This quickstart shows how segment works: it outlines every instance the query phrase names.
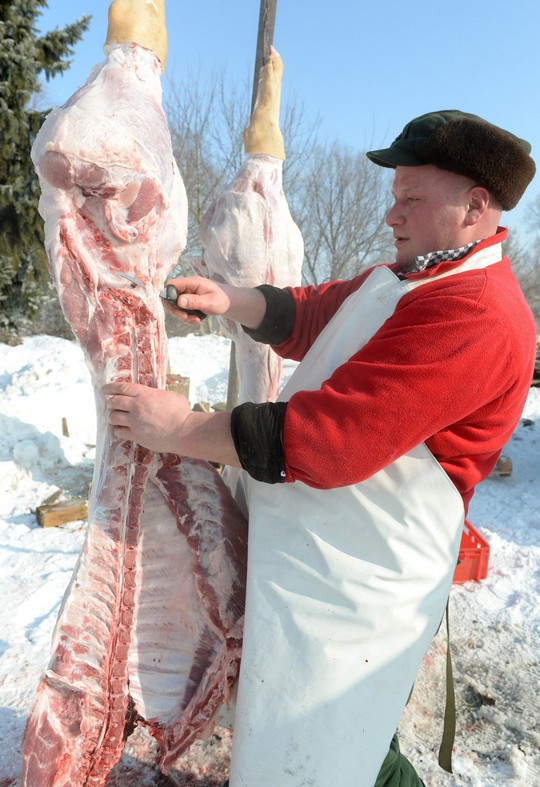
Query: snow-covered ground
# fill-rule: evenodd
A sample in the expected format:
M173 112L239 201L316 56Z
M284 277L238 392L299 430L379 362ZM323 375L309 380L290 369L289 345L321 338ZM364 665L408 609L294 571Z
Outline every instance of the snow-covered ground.
M532 388L521 421L504 452L514 463L511 477L490 477L477 490L468 519L490 543L491 549L488 577L482 581L453 586L451 598L451 635L458 710L457 734L454 755L454 777L438 769L436 755L441 735L445 677L445 637L440 633L427 655L401 727L402 750L410 756L428 787L540 786L540 710L538 696L540 681L540 450L540 388ZM92 473L95 436L93 395L82 354L76 342L36 335L15 348L0 343L0 596L3 600L0 610L0 787L16 784L20 769L20 745L26 716L31 706L39 675L48 660L50 639L58 608L83 541L85 524L81 521L46 529L36 524L35 508L58 489L67 497L86 496ZM171 371L190 378L190 401L222 402L226 397L229 342L225 338L191 335L170 340ZM195 750L175 776L177 785L218 785L226 772L229 741L225 732ZM162 785L166 782L148 765L137 766L137 739L135 735L114 785ZM147 759L148 747L144 742L140 747ZM63 418L70 436L63 435Z

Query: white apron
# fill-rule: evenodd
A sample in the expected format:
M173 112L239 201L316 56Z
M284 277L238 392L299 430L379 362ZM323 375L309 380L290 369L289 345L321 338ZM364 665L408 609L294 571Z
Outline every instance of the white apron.
M230 780L231 787L373 787L427 648L441 622L456 566L464 517L462 498L424 443L363 483L331 490L316 490L299 482L273 486L244 477L249 508L249 552L244 642L234 726L234 738ZM387 267L377 267L359 290L350 295L313 345L279 397L286 402L298 390L315 389L374 335L408 290L434 278L416 282L400 281ZM502 259L499 244L475 255L460 268L442 275L454 275L467 268L485 266ZM351 452L363 450L361 443L351 445ZM391 432L382 439L392 440Z

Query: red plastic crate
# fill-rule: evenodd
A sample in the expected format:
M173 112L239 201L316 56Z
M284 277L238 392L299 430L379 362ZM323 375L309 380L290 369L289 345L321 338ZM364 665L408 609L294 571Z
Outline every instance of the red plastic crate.
M453 579L453 583L459 584L470 580L479 581L487 576L490 548L488 543L474 528L466 519L460 547L458 562Z

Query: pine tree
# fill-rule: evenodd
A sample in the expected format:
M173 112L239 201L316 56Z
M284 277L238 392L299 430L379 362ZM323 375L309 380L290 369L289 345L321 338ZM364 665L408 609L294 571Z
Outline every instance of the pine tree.
M47 113L33 110L30 104L32 97L39 93L39 76L42 72L47 79L69 69L74 45L88 28L91 17L83 17L62 29L55 29L40 37L35 26L36 19L49 4L44 0L0 0L0 327L13 328L36 313L42 288L47 279L42 220L37 211L39 187L30 157L31 145Z

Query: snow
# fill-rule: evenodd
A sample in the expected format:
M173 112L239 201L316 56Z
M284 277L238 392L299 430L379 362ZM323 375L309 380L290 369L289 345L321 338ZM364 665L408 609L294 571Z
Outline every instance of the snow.
M503 453L513 460L511 477L490 477L477 489L468 518L488 541L491 549L487 579L453 586L450 604L451 641L458 711L453 777L443 772L436 762L441 733L444 696L446 639L442 630L428 652L400 728L400 745L429 787L540 785L540 733L538 703L540 636L539 594L540 590L540 457L539 444L540 388L531 388L521 422ZM59 606L83 541L85 523L81 521L46 529L36 524L35 508L59 489L65 498L87 495L93 467L95 432L93 393L82 353L75 342L48 336L34 336L14 348L0 343L0 594L3 600L0 616L0 787L15 784L20 772L20 749L26 715L32 705L39 674L48 662L51 636ZM226 399L230 342L222 337L192 334L169 340L171 371L190 378L190 402L206 401L214 404ZM193 755L188 776L177 784L218 784L226 769L228 750L225 733ZM138 743L135 735L130 757L124 756L127 779L117 783L160 785L156 770L134 770Z

